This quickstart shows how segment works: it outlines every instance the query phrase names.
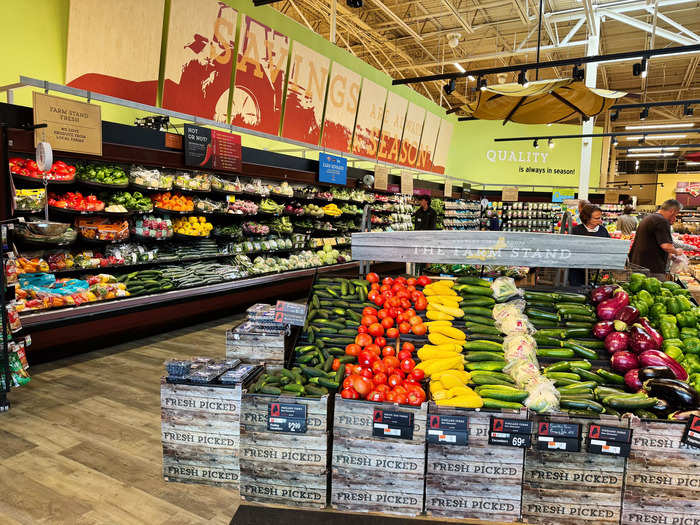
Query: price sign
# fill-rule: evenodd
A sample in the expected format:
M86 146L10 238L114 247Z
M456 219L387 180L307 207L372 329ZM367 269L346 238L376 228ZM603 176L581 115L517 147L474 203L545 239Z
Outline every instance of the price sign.
M304 326L307 307L305 304L301 304L283 301L277 301L276 305L275 322L284 324L288 324L298 326Z
M540 422L538 425L537 448L540 450L558 450L570 452L576 452L580 451L580 447L581 425L572 423Z
M372 435L376 437L387 437L405 439L412 439L414 428L414 414L410 412L394 411L390 411L379 409L374 409L373 420L373 431Z
M531 442L532 422L524 420L513 419L491 416L489 430L488 443L492 445L507 446L521 448L530 448Z
M464 445L468 444L468 418L465 416L430 415L427 433L427 441L431 443L441 444Z
M505 202L510 201L518 201L518 197L519 191L517 187L506 187L502 189L502 198L501 200Z
M588 452L603 455L611 455L625 457L629 457L632 431L624 428L605 426L595 423L591 423L589 427L588 438Z
M267 426L268 430L275 432L306 433L307 428L306 417L306 406L301 404L273 402L268 404L268 422Z
M184 124L184 133L185 165L197 168L206 168L223 171L240 172L242 168L242 157L241 136L207 128L186 124Z
M347 182L347 159L323 153L319 155L319 182L322 182L345 185Z
M695 415L691 415L686 426L681 442L693 447L700 448L700 416Z

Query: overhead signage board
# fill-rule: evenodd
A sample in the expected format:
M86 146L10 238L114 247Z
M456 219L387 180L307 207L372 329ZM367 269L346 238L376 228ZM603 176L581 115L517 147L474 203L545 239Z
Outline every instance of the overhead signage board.
M385 165L376 165L375 169L374 178L374 189L378 190L382 190L386 191L388 183L389 167Z
M452 195L452 181L448 179L445 180L444 189L444 196L447 197L451 197Z
M34 124L47 123L47 128L39 128L35 130L35 146L41 142L48 142L54 150L102 156L102 135L101 106L71 100L42 93L33 92Z
M405 195L413 195L413 173L406 171L401 171L401 193Z
M504 187L502 191L502 201L506 202L513 201L518 201L518 195L519 191L517 187Z
M562 203L566 200L574 199L575 193L573 189L566 190L560 189L562 190L557 190L553 191L552 196L552 202L558 203Z
M184 124L184 133L185 166L233 172L240 172L242 168L242 159L241 136L207 128L186 124Z
M342 157L335 156L324 153L319 154L319 182L345 185L347 181L347 159Z

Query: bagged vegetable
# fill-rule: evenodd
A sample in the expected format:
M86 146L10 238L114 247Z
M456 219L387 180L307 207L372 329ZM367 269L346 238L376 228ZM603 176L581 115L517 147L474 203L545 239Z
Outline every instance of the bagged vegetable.
M546 412L559 410L559 392L557 391L553 382L543 376L539 376L537 380L533 381L529 386L528 391L531 394L525 399L524 403L528 408L537 412Z
M537 331L529 321L528 317L522 314L517 315L512 315L507 317L501 322L496 322L496 327L507 335L520 334L533 334Z
M503 276L495 279L491 284L494 299L498 302L503 302L515 296L522 296L523 292L515 286L515 282L512 278Z
M492 313L494 320L501 321L507 317L513 315L519 315L523 313L527 304L525 300L519 299L521 300L515 300L500 304L494 305Z

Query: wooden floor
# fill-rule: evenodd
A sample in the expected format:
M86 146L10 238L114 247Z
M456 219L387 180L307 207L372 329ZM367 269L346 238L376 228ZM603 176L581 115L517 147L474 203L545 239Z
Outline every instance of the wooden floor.
M160 378L164 372L163 362L168 358L198 356L225 357L225 331L233 322L229 318L30 368L32 382L10 393L11 411L0 415L0 524L17 524L166 524L170 525L207 523L228 524L239 504L238 492L208 486L163 482L161 470L160 416Z

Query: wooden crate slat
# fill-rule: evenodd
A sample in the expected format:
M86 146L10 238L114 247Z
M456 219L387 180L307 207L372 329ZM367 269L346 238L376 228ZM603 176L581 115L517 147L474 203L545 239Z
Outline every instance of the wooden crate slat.
M280 440L280 436L276 433L252 432L244 431L241 435L240 457L244 461L250 461L258 463L270 463L272 468L287 470L303 467L312 467L326 471L328 462L327 453L328 436L315 436L295 435L285 436L285 440Z
M213 420L211 414L200 410L186 410L163 408L161 411L161 420L170 424L206 428L230 428L236 430L240 427L240 415L238 412L234 413L229 412L223 413L218 413Z
M320 475L316 474L306 474L298 472L286 472L282 471L275 473L264 467L250 462L244 462L241 466L240 494L243 499L256 502L277 505L287 505L311 508L324 508L327 504L327 474Z
M199 459L194 460L190 459L170 457L166 457L163 461L163 477L168 481L174 481L198 483L204 483L217 486L222 486L238 490L239 474L238 460L226 462L219 461L204 462Z

